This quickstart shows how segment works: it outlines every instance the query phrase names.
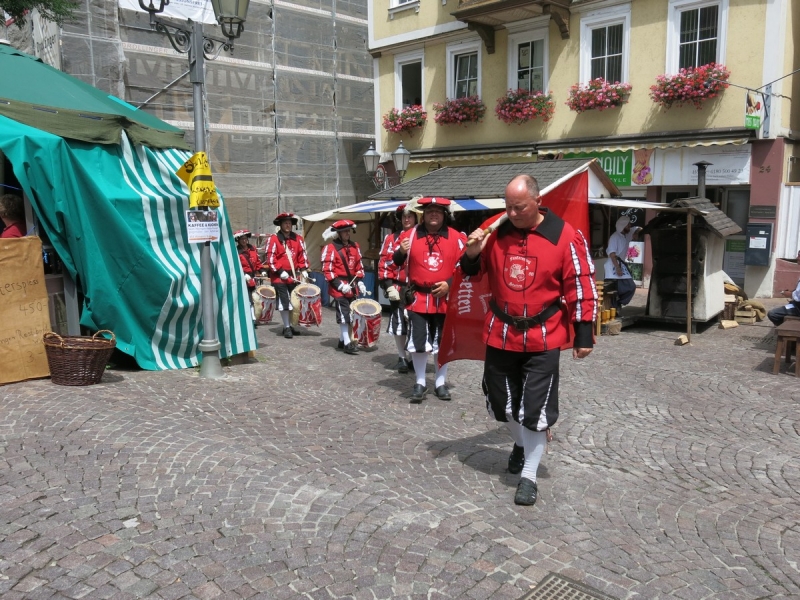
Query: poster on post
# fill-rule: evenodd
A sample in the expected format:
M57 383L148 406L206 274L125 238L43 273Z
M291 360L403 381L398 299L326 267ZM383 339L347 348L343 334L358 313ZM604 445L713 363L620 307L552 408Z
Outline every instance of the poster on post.
M0 239L0 385L30 379L46 377L50 375L42 336L51 329L42 255L42 242L37 236Z

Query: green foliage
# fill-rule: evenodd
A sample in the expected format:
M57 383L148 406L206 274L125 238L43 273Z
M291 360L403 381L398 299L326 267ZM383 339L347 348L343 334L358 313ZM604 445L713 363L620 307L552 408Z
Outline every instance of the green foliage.
M14 18L16 26L21 29L24 25L29 12L34 8L38 9L42 17L61 25L72 17L74 11L78 6L77 2L69 0L0 0L0 10L2 10L10 16Z

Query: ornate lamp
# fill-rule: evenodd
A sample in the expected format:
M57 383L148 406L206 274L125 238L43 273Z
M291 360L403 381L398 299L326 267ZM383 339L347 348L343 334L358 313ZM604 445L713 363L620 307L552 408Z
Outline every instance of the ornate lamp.
M374 146L374 142L371 142L368 150L363 156L366 172L371 176L375 174L377 170L380 160L381 155L376 151Z
M399 146L392 154L393 159L396 171L397 171L401 180L402 180L407 171L411 153L406 149L405 149L401 139Z
M249 0L211 0L213 10L222 30L223 35L230 39L235 39L239 37L243 31L249 6Z

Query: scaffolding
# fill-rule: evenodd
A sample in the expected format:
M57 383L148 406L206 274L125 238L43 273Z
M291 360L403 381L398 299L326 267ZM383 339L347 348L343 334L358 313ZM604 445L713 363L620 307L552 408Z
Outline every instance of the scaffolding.
M363 200L374 191L360 159L374 136L372 60L367 48L367 0L321 0L313 3L252 0L242 37L236 40L234 53L206 62L207 147L217 186L225 197L230 218L235 228L246 228L256 233L273 233L272 221L279 212L290 211L304 216ZM148 14L120 8L117 0L82 0L73 19L60 29L60 69L98 88L119 97L186 131L187 143L194 145L192 93L186 56L173 51L166 36L150 29ZM14 46L34 55L33 35L34 19L19 33L14 26L6 31ZM221 36L217 26L206 25L206 33Z

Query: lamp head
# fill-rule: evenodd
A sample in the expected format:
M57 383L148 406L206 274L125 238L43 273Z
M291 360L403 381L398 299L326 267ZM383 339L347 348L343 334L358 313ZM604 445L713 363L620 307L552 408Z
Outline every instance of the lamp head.
M375 150L374 146L374 142L371 142L368 150L363 156L365 168L367 173L372 176L376 173L381 157L379 153Z
M154 4L153 0L138 0L140 8L144 11L149 13L152 16L156 14L161 13L169 3L169 0L156 0L157 6Z
M405 149L401 140L398 147L392 154L394 164L397 171L401 178L405 175L407 171L411 153L406 149Z
M220 25L223 35L232 40L241 36L249 7L249 0L211 0L215 16Z

